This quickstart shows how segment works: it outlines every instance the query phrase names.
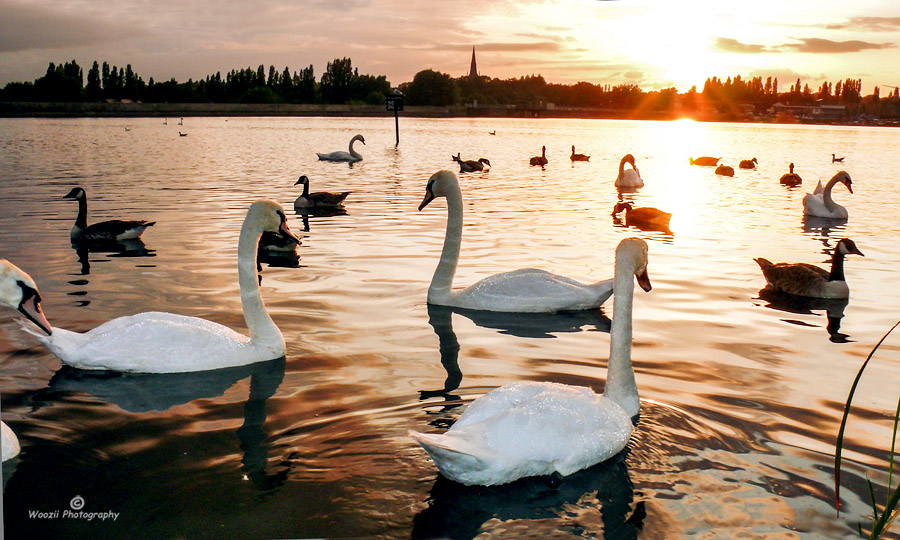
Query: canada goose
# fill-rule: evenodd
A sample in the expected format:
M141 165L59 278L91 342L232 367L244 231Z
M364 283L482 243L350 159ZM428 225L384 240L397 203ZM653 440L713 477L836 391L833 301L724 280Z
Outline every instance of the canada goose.
M837 158L833 152L832 157L832 163L841 162L843 162L845 158L843 157Z
M645 224L668 228L672 214L653 207L643 207L633 208L631 202L619 202L614 207L612 214L614 216L624 210L626 214L626 223L631 224Z
M479 158L477 161L473 160L461 160L458 153L453 159L459 164L460 172L474 172L483 171L486 165L491 168L491 164L489 160L485 158Z
M750 160L742 160L739 164L739 168L744 169L754 169L758 163L757 159L758 158L754 157Z
M79 209L76 221L70 232L70 238L72 242L118 241L135 239L141 236L145 229L156 223L142 220L112 220L95 223L89 226L87 224L87 199L85 190L80 187L75 187L62 198L78 200Z
M830 272L819 267L805 263L780 263L774 264L763 258L754 259L760 267L769 287L792 295L822 298L849 298L849 289L844 277L843 264L845 255L852 254L863 255L852 240L847 238L839 241L834 250Z
M295 200L294 204L295 208L337 208L342 206L344 199L352 192L348 191L338 193L326 192L319 192L309 193L309 178L303 174L294 185L303 184L303 193Z

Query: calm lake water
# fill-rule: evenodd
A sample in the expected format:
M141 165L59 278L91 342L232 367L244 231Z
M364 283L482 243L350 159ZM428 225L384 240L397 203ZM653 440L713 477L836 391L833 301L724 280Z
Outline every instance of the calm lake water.
M854 376L873 345L900 316L899 129L630 121L400 118L400 146L395 148L393 117L377 118L236 118L136 119L0 119L0 254L31 274L42 292L45 313L54 326L83 331L115 317L152 310L199 316L245 331L237 286L236 245L240 225L251 201L271 197L285 205L292 229L302 237L298 268L262 265L262 296L287 342L286 358L243 368L178 375L100 374L69 369L20 330L15 311L0 312L0 384L3 418L20 437L22 453L4 465L3 513L7 538L257 538L351 537L772 538L850 538L871 513L866 476L883 501L893 413L900 388L900 336L889 337L866 372L849 425L840 517L835 514L832 462L842 407ZM461 287L493 273L531 265L589 282L611 277L615 245L629 235L648 239L653 291L635 293L633 357L642 401L641 417L627 450L615 459L567 478L558 490L532 479L496 489L463 488L438 477L435 466L406 433L445 431L472 400L505 383L523 380L555 381L603 389L608 355L611 302L601 312L522 318L451 312L426 306L426 291L441 250L447 213L442 199L417 212L427 180L459 151L466 159L489 158L492 171L460 175L466 220L456 286ZM852 237L866 257L849 256L845 268L852 294L835 331L823 305L797 305L759 297L764 280L753 258L827 265L832 248L843 237ZM115 252L77 252L68 239L78 205L61 197L77 184L88 191L90 222L116 218L156 220L139 245ZM623 227L609 216L619 195L613 185L619 159L632 152L647 185L623 199L673 212L672 234ZM834 198L850 210L846 223L803 221L801 197L842 168L852 176L854 193L835 187ZM301 217L292 210L298 175L308 175L312 190L351 191L344 215ZM721 156L728 165L757 156L760 167L725 178L687 161L701 155ZM119 513L117 520L34 519L28 511L66 511L75 497L84 499L83 511ZM365 135L364 161L353 165L319 162L314 153L345 149L356 132ZM791 161L805 182L795 190L777 183ZM544 144L550 163L543 169L527 165ZM592 160L574 165L567 159L572 143ZM831 152L846 156L844 164L831 164Z

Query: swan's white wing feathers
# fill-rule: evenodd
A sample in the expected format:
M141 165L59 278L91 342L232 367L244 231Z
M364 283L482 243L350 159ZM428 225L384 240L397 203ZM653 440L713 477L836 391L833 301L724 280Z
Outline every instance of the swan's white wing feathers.
M453 295L453 305L469 309L496 311L529 312L546 312L598 308L612 293L612 280L586 285L572 279L541 270L529 268L490 276Z
M248 363L260 360L248 337L222 325L203 319L168 313L149 312L113 319L83 334L55 328L51 336L37 335L51 351L68 364L81 369L108 369L117 371L171 373L214 369L236 365L232 359L246 353Z
M587 388L551 383L526 382L508 385L497 389L476 400L445 435L431 435L425 440L417 437L446 476L463 483L488 485L504 483L527 476L546 475L555 471L567 475L610 458L624 448L633 430L630 418L617 404ZM440 448L436 451L428 448L427 443ZM454 449L464 456L455 455Z

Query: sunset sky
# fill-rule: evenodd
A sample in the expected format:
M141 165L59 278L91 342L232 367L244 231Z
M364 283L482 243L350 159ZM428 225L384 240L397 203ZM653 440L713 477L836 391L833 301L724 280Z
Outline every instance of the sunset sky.
M633 0L604 1L592 0L304 0L151 0L0 0L0 86L12 81L31 81L43 74L49 62L77 61L86 71L94 60L122 66L129 63L144 80L195 79L237 68L273 65L294 70L313 64L318 78L332 58L349 56L361 74L385 75L394 86L411 80L417 71L431 68L457 77L468 72L472 46L476 47L480 74L502 78L541 73L549 82L637 83L646 91L674 86L682 92L712 76L776 76L783 92L799 77L814 89L824 80L862 78L864 95L881 85L883 96L900 82L900 6L896 0L759 0L752 2Z

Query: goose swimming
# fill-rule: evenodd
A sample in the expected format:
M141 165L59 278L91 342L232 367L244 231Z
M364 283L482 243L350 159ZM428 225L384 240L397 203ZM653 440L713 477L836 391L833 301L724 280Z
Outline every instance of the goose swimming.
M602 396L590 388L549 382L521 382L506 385L491 391L472 402L451 428L442 434L427 434L410 431L410 436L424 448L444 477L466 485L500 485L525 477L557 474L565 476L611 458L624 449L634 429L632 421L640 412L640 401L631 359L632 339L632 310L635 277L643 290L650 291L651 285L647 272L648 250L647 243L637 237L621 240L616 250L614 314L612 321L607 381Z
M489 160L485 158L480 158L477 160L461 160L459 152L458 154L452 158L459 164L460 172L475 172L484 171L485 165L491 168L491 164Z
M348 191L338 193L326 192L309 192L309 178L303 174L294 185L303 184L303 193L295 200L294 205L295 209L302 208L302 209L313 208L338 208L343 206L343 201L352 192Z
M575 161L589 161L590 157L589 155L581 154L575 152L575 147L576 146L572 145L571 150L570 160L574 162Z
M170 313L148 312L114 319L84 333L55 328L43 335L26 328L66 364L82 369L151 373L170 373L200 371L239 366L282 357L285 351L285 343L281 333L268 314L261 298L256 269L257 247L263 231L280 232L300 243L290 230L282 207L274 201L262 200L251 205L242 226L238 243L238 274L242 307L245 321L249 330L249 337L220 324L199 318Z
M463 208L462 197L457 177L452 171L440 171L431 176L426 187L426 194L418 210L424 209L435 198L446 197L448 207L448 220L442 253L428 290L427 303L468 309L504 312L549 312L590 309L598 307L612 295L613 279L586 285L568 278L533 268L522 269L490 276L462 290L453 291L452 286L460 251L463 220Z
M852 240L846 238L839 241L834 250L830 272L816 266L805 263L780 263L774 264L763 258L754 259L760 267L769 287L792 295L819 298L849 298L849 288L846 282L843 270L844 257L848 254L853 254L864 256Z
M355 162L363 160L363 156L354 150L354 142L359 141L366 145L364 138L361 134L357 134L349 142L349 152L338 151L327 153L317 153L318 159L322 161L343 162Z
M87 226L87 199L85 190L80 187L75 187L62 198L78 200L79 209L76 221L70 232L70 238L72 242L120 241L135 239L141 236L145 229L156 223L142 220L112 220L100 222Z
M782 175L779 181L782 184L790 186L796 186L802 184L802 178L794 172L794 163L789 163L789 172Z
M535 166L542 166L547 165L548 161L546 157L546 146L542 146L542 155L530 158L530 165Z

